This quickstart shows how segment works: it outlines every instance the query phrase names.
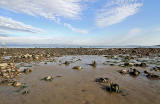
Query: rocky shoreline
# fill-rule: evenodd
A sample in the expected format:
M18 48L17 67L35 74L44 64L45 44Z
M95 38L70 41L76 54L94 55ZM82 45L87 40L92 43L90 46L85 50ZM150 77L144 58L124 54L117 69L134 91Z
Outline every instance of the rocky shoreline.
M1 52L0 56L5 55L9 55L7 56L13 55L30 54L50 54L51 56L58 55L111 55L122 54L139 55L139 54L142 55L147 56L155 54L160 54L160 48L107 48L109 49L101 48L0 48L0 54Z

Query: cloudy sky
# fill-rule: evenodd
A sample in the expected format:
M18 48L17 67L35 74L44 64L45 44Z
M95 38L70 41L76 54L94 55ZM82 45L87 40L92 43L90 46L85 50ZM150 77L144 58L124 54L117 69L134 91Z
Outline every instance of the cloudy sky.
M17 43L21 44L25 43L30 44L63 44L86 45L155 45L160 44L160 5L159 7L160 1L158 0L0 0L0 42L11 43Z

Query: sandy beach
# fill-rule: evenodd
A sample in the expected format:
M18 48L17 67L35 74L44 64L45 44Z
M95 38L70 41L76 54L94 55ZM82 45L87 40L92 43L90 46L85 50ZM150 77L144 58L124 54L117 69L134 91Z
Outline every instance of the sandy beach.
M0 104L53 104L129 104L159 104L160 98L160 67L160 57L159 55L160 49L85 49L80 49L1 49L1 58L0 62L1 70L0 81L1 79L0 90ZM107 83L96 82L96 78L107 78L118 85L119 89L118 93L108 91L106 88ZM47 76L51 76L53 79L49 81L47 80L42 80ZM130 71L134 68L139 73L135 75ZM82 68L80 70L74 69L75 66L79 66ZM30 69L31 71L27 73L23 70ZM15 85L15 81L21 83L20 85ZM122 74L121 71L125 70L128 72ZM4 69L4 63L7 63L7 65ZM14 75L11 78L11 72ZM93 61L97 62L93 65ZM19 68L21 71L17 72ZM11 82L7 81L11 79ZM11 71L9 72L9 68Z

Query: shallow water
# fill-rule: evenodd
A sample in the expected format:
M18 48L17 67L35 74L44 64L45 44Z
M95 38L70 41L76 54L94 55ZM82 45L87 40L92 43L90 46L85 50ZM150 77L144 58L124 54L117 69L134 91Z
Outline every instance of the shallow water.
M145 77L142 73L137 77L133 77L129 75L122 75L117 71L124 68L118 66L102 65L107 59L102 56L65 56L63 57L56 58L57 62L49 62L46 64L43 62L32 67L33 69L32 73L27 75L23 75L22 78L19 78L21 82L28 86L26 89L31 91L28 95L22 95L23 90L19 92L16 91L20 88L17 88L4 86L0 86L0 104L129 104L127 103L136 104L159 104L160 100L160 80L150 80ZM113 93L112 94L101 88L104 86L102 86L94 81L97 77L106 77L110 78L114 82L120 84L120 90L123 92L119 94ZM54 77L53 81L49 82L43 81L41 79L48 75L52 75ZM98 63L96 69L89 65L94 59ZM72 69L72 67L78 65L84 67L80 71ZM66 66L63 64L66 60L75 62L70 64L72 65ZM145 70L150 70L147 68L136 68L141 72ZM61 77L55 77L57 76L63 76Z

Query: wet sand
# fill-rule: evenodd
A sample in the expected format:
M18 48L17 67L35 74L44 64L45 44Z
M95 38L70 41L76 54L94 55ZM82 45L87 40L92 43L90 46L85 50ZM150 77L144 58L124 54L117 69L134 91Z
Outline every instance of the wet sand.
M66 56L57 58L57 62L53 63L48 62L48 64L44 64L44 62L37 64L33 65L32 69L33 69L32 73L27 75L23 75L19 80L24 83L28 86L26 89L30 90L30 93L26 95L22 95L22 91L17 93L18 88L10 86L0 86L0 104L129 104L127 103L134 104L159 104L160 100L160 80L150 80L145 77L142 73L137 77L133 77L129 75L122 75L117 71L124 68L117 66L104 65L102 64L106 59L102 56ZM107 77L120 85L120 89L122 92L118 94L116 93L111 93L103 89L103 86L93 80L99 77ZM60 63L59 60L65 61L66 60L70 60L74 57L77 57L74 59L81 59L81 61L77 61L68 66ZM50 82L43 81L42 78L51 74L55 78ZM79 65L83 67L83 69L79 71L71 68L76 65ZM89 65L93 60L97 60L97 67L95 68ZM147 68L136 68L141 72L145 70L150 70Z

